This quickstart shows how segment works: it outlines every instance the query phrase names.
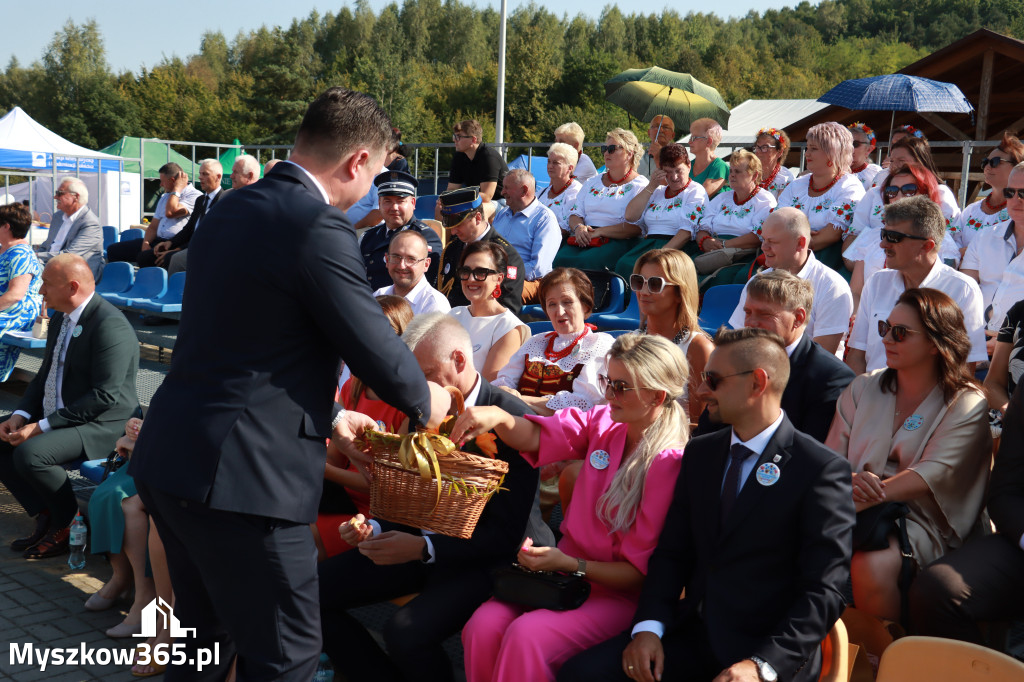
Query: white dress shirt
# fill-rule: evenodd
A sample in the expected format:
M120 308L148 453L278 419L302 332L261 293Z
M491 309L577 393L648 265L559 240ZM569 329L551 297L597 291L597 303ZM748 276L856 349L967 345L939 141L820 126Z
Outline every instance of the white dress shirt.
M1019 300L1024 299L1024 252L1018 254L1019 245L1016 239L1014 222L1011 220L988 227L979 232L968 247L964 257L962 270L978 270L988 331L996 334L1009 308Z
M69 216L65 214L58 232L53 241L49 250L50 254L58 254L63 247L72 224L81 217L88 208L87 206L83 206Z
M409 302L415 316L423 313L436 312L448 313L451 309L450 304L446 297L429 284L424 275L410 292L403 297ZM394 284L381 288L374 292L373 296L388 295L395 295Z

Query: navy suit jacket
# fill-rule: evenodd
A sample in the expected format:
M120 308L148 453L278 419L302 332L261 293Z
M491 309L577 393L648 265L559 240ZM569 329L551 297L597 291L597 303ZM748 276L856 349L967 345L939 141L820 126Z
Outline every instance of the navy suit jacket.
M315 520L324 473L325 439L329 437L340 358L359 369L360 377L382 400L402 410L416 422L430 414L430 398L426 380L411 352L392 329L369 289L354 230L343 212L325 202L312 180L296 165L282 161L264 180L229 193L204 219L204 229L195 231L178 338L170 371L154 397L131 461L130 473L138 480L175 497L207 503L212 508L305 523Z
M732 429L725 429L689 441L665 525L649 564L634 622L657 620L669 628L696 618L702 619L713 653L724 668L755 654L769 662L783 680L817 680L820 667L820 644L843 611L843 593L849 577L855 515L849 462L797 429L785 417L756 464L775 462L781 474L773 486L760 485L755 471L747 478L723 527L719 522L721 490L727 463Z

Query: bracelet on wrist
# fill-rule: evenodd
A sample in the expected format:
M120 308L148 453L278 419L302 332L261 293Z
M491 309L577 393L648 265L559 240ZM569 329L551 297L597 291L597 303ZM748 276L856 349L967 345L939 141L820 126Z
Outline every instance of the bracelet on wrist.
M705 236L699 239L698 242L698 246L699 250L704 251L704 244L707 240L713 238L709 235L705 235Z

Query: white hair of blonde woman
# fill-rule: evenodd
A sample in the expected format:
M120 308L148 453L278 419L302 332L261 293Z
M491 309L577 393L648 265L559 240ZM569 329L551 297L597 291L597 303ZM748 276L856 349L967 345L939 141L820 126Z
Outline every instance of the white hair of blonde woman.
M708 145L710 150L714 151L721 141L723 133L722 127L716 120L709 118L701 118L691 122L691 134L695 134L694 130L702 130L708 139Z
M578 164L579 158L579 153L571 146L565 143L555 142L549 148L547 155L549 158L553 157L561 160L569 165L574 167Z
M608 489L598 501L597 514L611 532L626 532L633 526L643 495L647 473L655 457L664 450L683 447L689 439L689 419L679 400L687 386L689 371L686 357L676 344L660 336L635 333L618 336L607 357L621 361L632 378L633 387L665 392L659 417L647 428L632 454L625 453L624 462L616 473Z
M78 195L79 203L84 206L88 203L89 193L88 189L82 180L73 176L68 176L61 178L60 187L67 183L69 191Z
M584 130L575 122L569 122L557 127L553 133L557 136L563 136L572 140L575 144L577 148L581 149L585 138Z
M616 128L606 134L606 138L610 138L623 147L627 153L632 154L631 167L631 171L636 171L645 153L645 150L634 133L630 131L620 128Z

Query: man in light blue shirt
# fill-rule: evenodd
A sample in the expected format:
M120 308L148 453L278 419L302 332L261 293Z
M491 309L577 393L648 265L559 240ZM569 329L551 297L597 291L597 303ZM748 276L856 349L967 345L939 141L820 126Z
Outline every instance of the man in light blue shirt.
M514 169L507 174L502 183L502 195L508 204L496 216L493 223L495 230L514 246L524 261L525 269L523 276L523 303L537 302L539 293L539 280L553 269L552 261L561 244L562 234L556 217L552 211L536 199L536 182L532 174L524 169Z

